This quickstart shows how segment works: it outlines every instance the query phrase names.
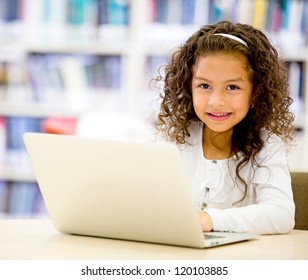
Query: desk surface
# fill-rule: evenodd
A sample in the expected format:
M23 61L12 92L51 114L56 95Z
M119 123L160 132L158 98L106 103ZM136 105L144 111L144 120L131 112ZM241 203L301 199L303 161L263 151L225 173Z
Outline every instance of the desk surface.
M221 259L225 260L232 259L267 259L287 260L296 259L308 260L308 231L302 231L294 230L291 234L261 236L254 240L237 243L209 249L196 249L154 244L99 238L63 234L56 231L52 226L50 220L4 220L0 220L0 259L4 260L23 259L29 259L33 260L44 259L44 260L67 259L73 260L80 259L87 259L91 260L102 259L114 260L119 259L125 260L154 259L158 260L169 259L175 260L178 259L208 259L217 260Z

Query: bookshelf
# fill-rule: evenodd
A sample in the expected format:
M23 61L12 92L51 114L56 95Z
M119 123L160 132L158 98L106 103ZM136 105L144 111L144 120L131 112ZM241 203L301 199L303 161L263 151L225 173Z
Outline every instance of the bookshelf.
M266 32L282 54L289 66L292 94L295 100L293 107L296 117L296 126L301 129L307 129L308 117L308 87L307 9L308 4L303 0L280 1L258 0L233 0L227 1L205 0L3 0L0 15L0 206L0 213L6 213L9 197L13 189L19 186L24 190L36 184L30 164L21 141L21 136L24 131L45 131L57 133L76 134L78 123L83 116L92 112L113 112L130 116L146 123L153 121L149 117L154 104L149 103L157 97L157 91L149 89L149 80L156 76L159 66L163 64L174 49L202 25L224 19L251 24ZM39 194L32 194L32 198L40 201Z

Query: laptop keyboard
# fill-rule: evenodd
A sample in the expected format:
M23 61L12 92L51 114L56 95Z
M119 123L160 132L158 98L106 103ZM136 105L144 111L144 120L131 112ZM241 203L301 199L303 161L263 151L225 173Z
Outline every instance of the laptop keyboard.
M208 240L209 239L224 238L226 237L218 235L204 234L204 238Z

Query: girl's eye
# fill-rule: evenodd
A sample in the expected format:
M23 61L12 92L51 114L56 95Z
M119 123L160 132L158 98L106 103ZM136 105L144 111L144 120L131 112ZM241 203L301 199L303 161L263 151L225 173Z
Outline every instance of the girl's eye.
M198 86L202 89L208 89L211 87L207 84L202 84Z
M237 90L240 88L238 86L234 85L229 85L227 88L227 90L232 90L230 91Z

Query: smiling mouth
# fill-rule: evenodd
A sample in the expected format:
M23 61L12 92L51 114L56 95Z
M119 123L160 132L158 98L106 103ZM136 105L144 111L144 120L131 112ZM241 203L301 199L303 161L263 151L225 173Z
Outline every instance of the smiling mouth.
M207 113L208 115L216 117L225 117L231 115L231 113Z
M225 120L229 118L229 115L230 117L232 113L206 113L210 119L215 120Z

